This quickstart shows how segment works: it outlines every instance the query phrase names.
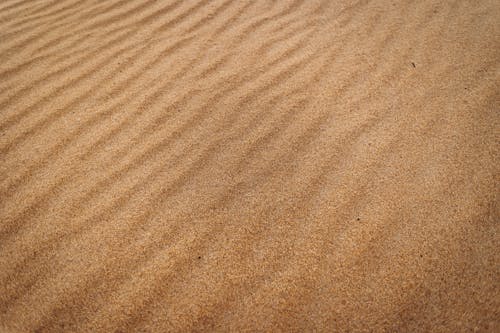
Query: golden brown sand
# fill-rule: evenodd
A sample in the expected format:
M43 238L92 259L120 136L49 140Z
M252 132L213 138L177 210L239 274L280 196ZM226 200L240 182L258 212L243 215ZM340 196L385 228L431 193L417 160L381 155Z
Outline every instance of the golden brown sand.
M143 0L2 0L0 10L0 332L326 331L353 332L500 332L500 1L373 1L296 0L284 1L195 0L177 1Z

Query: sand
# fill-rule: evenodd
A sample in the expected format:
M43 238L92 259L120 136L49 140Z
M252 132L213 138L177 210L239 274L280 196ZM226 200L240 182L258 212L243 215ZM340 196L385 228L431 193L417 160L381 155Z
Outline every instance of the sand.
M182 1L138 0L2 0L0 8L0 332L184 332L188 331L277 332L500 332L500 3L496 0L472 1L347 1L323 0L263 1L190 0Z

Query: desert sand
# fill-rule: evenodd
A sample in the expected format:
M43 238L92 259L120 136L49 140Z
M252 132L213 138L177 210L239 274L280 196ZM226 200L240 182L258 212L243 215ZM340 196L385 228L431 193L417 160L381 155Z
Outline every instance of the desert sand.
M0 332L265 332L500 332L500 2L496 0L473 1L201 0L2 0L0 8Z

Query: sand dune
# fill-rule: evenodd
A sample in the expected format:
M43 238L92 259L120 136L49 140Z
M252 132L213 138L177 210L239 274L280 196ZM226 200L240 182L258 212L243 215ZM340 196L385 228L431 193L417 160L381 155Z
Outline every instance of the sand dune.
M147 332L186 331L493 332L500 331L500 239L499 235L500 153L500 2L492 0L477 1L183 0L5 0L0 3L0 332Z

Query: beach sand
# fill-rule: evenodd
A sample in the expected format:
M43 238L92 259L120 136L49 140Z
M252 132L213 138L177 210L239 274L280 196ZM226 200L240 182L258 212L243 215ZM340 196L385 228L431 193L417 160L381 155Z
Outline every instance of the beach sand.
M473 1L199 0L2 0L0 4L0 332L164 332L209 331L255 332L500 332L500 3L496 0Z

